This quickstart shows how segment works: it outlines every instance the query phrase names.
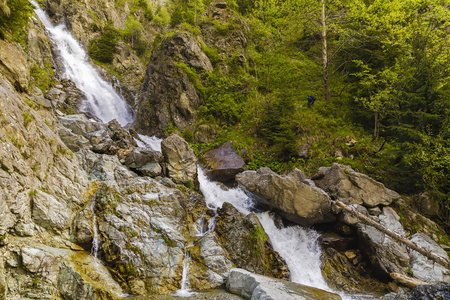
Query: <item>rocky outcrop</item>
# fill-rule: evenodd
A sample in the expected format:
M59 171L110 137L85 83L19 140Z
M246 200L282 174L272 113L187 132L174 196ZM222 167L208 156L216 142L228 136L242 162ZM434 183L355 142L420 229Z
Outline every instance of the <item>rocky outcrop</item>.
M213 69L207 56L202 52L200 48L191 36L185 33L179 33L169 37L153 52L151 60L147 67L146 75L137 99L136 116L135 127L137 131L142 132L147 135L156 135L161 136L166 128L171 123L183 131L190 126L192 126L196 118L196 110L200 103L199 97L187 74L179 67L179 63L175 63L175 60L179 61L186 66L200 70L209 71Z
M247 192L250 192L250 196L256 197L257 201L276 210L287 219L293 222L304 225L309 225L333 221L335 217L331 210L332 201L324 192L303 182L306 178L303 172L297 169L285 176L281 176L267 168L262 168L257 171L246 171L236 176L238 183L244 187Z
M231 260L237 267L245 269L252 272L272 277L284 279L289 279L290 274L286 264L277 252L273 248L272 244L255 214L249 214L247 217L240 213L229 203L224 203L222 208L218 209L218 215L216 218L216 229L220 242L226 250Z
M205 162L205 173L211 180L215 181L224 182L234 180L236 175L246 170L246 165L244 161L231 146L232 146L231 142L227 142L217 147L219 148L212 149L205 153L203 157Z
M17 90L22 92L28 90L28 85L30 78L30 73L25 54L22 49L18 46L4 40L0 40L0 73L4 75L13 85Z
M381 300L415 300L419 299L424 300L445 300L450 299L450 283L439 283L441 284L429 285L419 285L413 289L410 293L405 293L402 289L397 293L391 293L384 296Z
M193 186L198 187L197 162L198 161L193 150L189 146L187 142L175 133L162 141L161 147L164 158L164 164L167 176L176 182Z
M406 274L408 270L410 258L406 246L395 241L383 233L371 226L362 224L357 224L360 248L372 265L374 272L389 279L389 274L393 272L402 274ZM382 214L379 217L379 223L387 229L396 233L403 237L406 236L403 228L399 221L399 217L394 210L388 207L385 207Z
M324 167L320 168L318 173L313 178L316 185L326 191L330 196L347 204L359 204L368 207L374 207L378 205L383 205L385 206L400 198L399 194L386 188L382 183L376 181L364 174L358 173L349 167L335 163L330 167Z
M124 164L133 170L142 174L145 176L155 177L161 175L162 169L160 165L163 161L163 157L161 152L156 151L146 148L136 147L130 152L126 155Z
M245 270L239 269L233 269L227 280L226 287L228 291L234 294L242 296L246 299L263 300L293 300L297 299L324 300L337 300L342 298L339 295L315 288L290 282L275 279L251 273Z
M409 249L409 253L411 258L410 265L410 269L414 277L430 283L446 282L450 282L450 270L448 270L444 267L438 264L431 261L422 255L415 251ZM418 234L413 235L410 240L419 246L436 255L444 258L448 259L447 253L434 241L426 235L421 233L416 233Z

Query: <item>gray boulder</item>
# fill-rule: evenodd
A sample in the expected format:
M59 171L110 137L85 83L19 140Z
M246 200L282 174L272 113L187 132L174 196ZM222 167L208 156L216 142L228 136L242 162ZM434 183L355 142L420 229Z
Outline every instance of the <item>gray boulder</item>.
M400 195L394 191L386 188L382 183L378 182L364 174L356 172L349 167L335 163L330 167L322 167L313 179L315 180L315 184L324 190L331 196L347 204L359 204L369 207L373 207L379 205L388 205L400 198Z
M358 237L360 248L363 253L369 260L375 272L380 276L384 276L389 278L389 274L393 272L402 274L406 274L408 270L410 260L408 252L405 246L395 241L380 231L371 226L359 223L357 226ZM382 214L380 214L379 219L381 225L405 238L406 236L405 232L399 221L399 217L392 208L385 207Z
M205 165L205 174L212 180L216 181L225 182L230 180L234 180L236 175L246 170L246 165L244 161L231 146L232 144L231 142L227 142L216 148L210 150L204 154Z
M57 200L55 197L40 190L36 190L33 196L32 215L35 223L47 229L51 230L62 231L68 227L69 217L69 213L66 205Z
M130 168L136 170L144 175L154 177L160 175L162 170L159 164L163 161L163 157L161 153L147 148L136 147L130 152L125 156L125 160L124 164Z
M59 125L58 126L58 132L59 136L64 143L71 151L76 152L80 150L81 149L90 149L91 145L89 141L84 137L80 135L75 134L69 129L63 126Z
M331 210L331 206L332 202L328 195L319 189L303 182L302 180L304 173L297 169L285 176L281 176L267 168L262 168L257 171L246 171L236 176L237 182L244 187L247 193L250 192L250 196L253 196L259 202L279 211L282 216L289 220L302 225L309 225L333 221L335 217Z
M230 274L227 280L226 287L228 291L234 294L242 296L246 299L259 300L297 300L301 299L308 300L335 300L342 299L339 295L315 288L291 282L284 281L259 275L251 273L242 269L232 269Z
M413 250L408 249L411 259L410 264L410 268L413 273L413 276L421 280L431 283L446 282L450 282L450 270L448 270L444 267L437 263L435 263L424 256ZM410 240L419 246L436 255L445 258L443 259L448 259L448 256L445 250L444 250L433 240L428 236L421 233L417 233L412 236Z
M197 161L198 161L193 151L185 140L176 134L175 133L162 141L161 147L164 158L164 163L166 170L166 175L176 183L193 184L198 187Z

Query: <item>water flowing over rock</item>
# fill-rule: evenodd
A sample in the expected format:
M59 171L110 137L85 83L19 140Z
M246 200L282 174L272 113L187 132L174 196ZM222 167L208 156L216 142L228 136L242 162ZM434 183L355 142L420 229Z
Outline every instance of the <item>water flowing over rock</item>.
M232 269L226 285L228 291L235 294L240 295L247 299L258 300L297 300L301 299L316 300L335 300L342 299L339 295L322 290L290 282L275 279L251 273L241 269Z
M313 179L315 180L315 184L321 188L334 198L343 202L346 204L359 204L369 207L373 207L379 205L388 205L400 198L399 194L394 191L387 189L382 183L378 182L364 174L358 173L349 167L335 163L330 167L322 167Z
M221 145L217 148L210 150L204 154L204 158L206 166L206 175L212 180L216 181L225 182L230 180L234 180L236 175L246 170L246 166L244 161L236 152L231 146L231 142L228 142Z
M256 196L256 200L280 212L280 214L289 220L302 225L308 225L333 221L335 217L331 210L332 201L324 192L301 181L301 178L306 178L302 172L297 169L285 176L281 176L267 168L262 168L257 171L246 171L236 176L238 183L245 187L246 191L251 192L250 196Z
M360 248L369 260L375 272L379 275L389 278L389 274L393 272L402 274L406 274L408 270L410 258L406 248L406 246L395 241L383 233L371 226L362 224L357 225ZM394 210L388 207L384 207L383 212L379 217L379 221L381 225L403 237L406 236L403 228L399 221L399 217Z
M174 182L188 184L198 187L197 163L198 161L193 151L185 140L176 134L174 134L163 140L161 145L167 176L176 181Z
M247 217L240 213L229 203L224 203L222 208L218 209L218 215L216 219L216 231L223 247L225 248L234 264L238 267L260 274L272 277L284 279L289 279L290 275L285 263L278 253L274 250L271 242L255 214L249 214Z
M446 282L450 282L450 270L448 270L444 267L438 264L431 261L422 255L415 251L409 250L410 258L411 256L410 266L413 276L424 281L431 283ZM417 233L411 237L411 241L434 254L444 258L448 259L447 253L434 241L426 235L421 233Z

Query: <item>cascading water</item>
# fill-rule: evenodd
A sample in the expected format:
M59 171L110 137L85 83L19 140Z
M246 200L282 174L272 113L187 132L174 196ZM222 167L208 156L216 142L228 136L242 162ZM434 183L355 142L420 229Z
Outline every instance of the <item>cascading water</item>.
M321 273L320 263L321 250L318 242L319 234L314 230L298 226L294 226L278 229L267 211L257 215L266 233L272 242L274 248L286 262L291 273L291 280L294 282L333 292L328 286ZM215 210L220 207L225 202L231 203L237 210L246 215L249 213L253 206L252 200L239 188L224 190L217 184L207 179L202 169L198 166L198 178L200 185L200 189L204 196L208 207ZM343 293L339 293L343 299L375 299L371 296L363 295L350 295Z
M90 208L93 216L93 238L91 251L91 255L93 255L96 259L98 255L98 254L99 244L100 246L100 241L98 237L98 233L96 217L95 210L95 206L96 200L95 202L96 196L96 194L94 194L93 199L91 202Z
M139 139L135 139L139 147L147 147L155 151L161 152L161 145L162 139L159 138L154 136L151 137L149 136L138 134Z
M91 112L105 123L115 119L123 126L133 121L133 115L131 110L127 105L123 98L116 92L110 83L102 79L98 72L89 62L87 54L73 36L68 32L63 24L55 26L51 23L44 11L40 8L36 2L31 1L33 5L37 7L35 11L37 15L44 25L61 56L64 66L64 72L63 76L73 81L79 89L85 93L87 100L84 102L82 110Z
M191 291L188 287L188 282L189 266L191 258L189 252L188 253L188 248L192 246L192 244L186 248L183 268L181 285L181 289L176 292L174 296L183 297L189 297L195 294L197 293Z

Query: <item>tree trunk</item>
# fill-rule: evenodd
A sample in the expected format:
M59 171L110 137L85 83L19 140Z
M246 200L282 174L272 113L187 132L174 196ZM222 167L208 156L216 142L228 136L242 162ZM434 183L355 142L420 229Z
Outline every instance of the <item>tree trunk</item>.
M347 211L367 224L375 228L389 236L398 242L402 243L411 249L416 251L423 255L429 259L437 263L450 270L450 263L448 260L438 256L427 250L419 246L407 239L402 237L396 233L387 229L381 225L370 218L358 212L352 208L346 205L342 202L336 199L335 202L338 206Z
M373 141L378 140L379 136L379 112L375 112L374 119L374 132Z
M429 285L429 283L418 279L409 277L405 275L397 273L390 273L390 277L398 282L403 284L412 288L416 287L418 285Z
M328 68L328 58L327 37L326 16L325 11L326 1L328 0L321 0L322 4L321 17L321 22L322 32L321 36L322 44L322 49L323 71L324 86L325 92L325 100L330 102L331 98L330 85L329 79Z

